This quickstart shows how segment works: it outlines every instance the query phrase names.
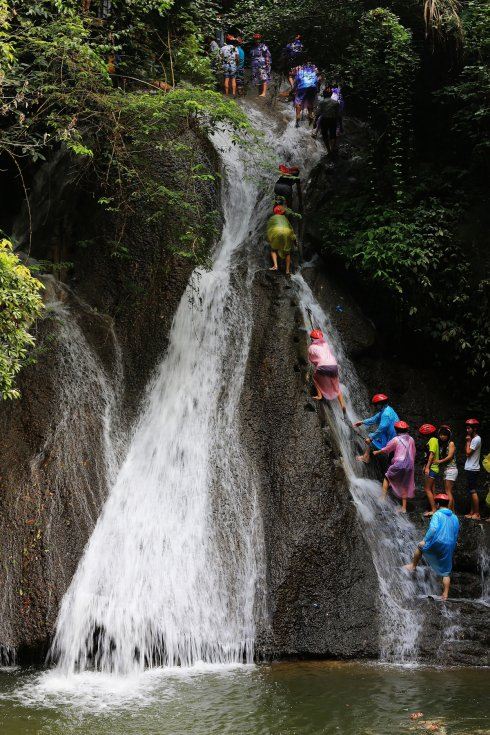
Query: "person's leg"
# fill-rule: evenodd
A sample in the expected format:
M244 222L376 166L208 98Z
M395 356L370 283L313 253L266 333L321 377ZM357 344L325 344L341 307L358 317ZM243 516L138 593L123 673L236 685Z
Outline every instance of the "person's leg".
M450 583L451 581L449 576L444 576L442 579L442 593L441 597L443 600L447 600L449 595Z
M347 409L346 406L341 390L340 389L337 397L342 411L345 415Z
M366 444L367 446L365 451L363 455L357 456L356 459L363 462L367 464L370 462L371 456L371 440L369 439L365 439Z
M477 491L478 473L473 471L466 470L467 490L471 500L470 513L464 517L467 518L476 520L480 520L479 505L479 500Z
M289 275L290 273L291 257L290 253L287 253L286 256L285 260L286 266L286 275Z
M262 85L262 89L260 94L259 95L260 97L264 97L266 96L267 88L267 82L263 82Z
M233 96L236 96L237 91L236 78L234 77L231 78L231 82L232 92Z
M471 495L471 506L472 518L475 519L480 519L479 505L479 499L477 491L475 490Z
M417 548L415 552L411 563L404 565L404 568L408 570L409 571L414 571L421 560L422 558L422 552L420 548Z
M229 86L230 80L228 76L225 76L224 81L224 87L225 95L229 95Z
M382 488L382 499L386 499L388 493L389 487L389 482L385 475L383 479Z
M272 249L271 250L271 257L273 265L270 269L270 270L275 271L279 270L278 269L278 256L276 251Z
M427 517L432 515L436 510L436 505L434 499L434 494L433 492L435 483L435 479L429 476L425 476L424 488L430 507L430 511L426 511L423 515Z
M399 512L406 513L407 511L407 497L402 497L401 502L402 500L402 504L401 511Z
M453 511L454 513L455 505L454 498L452 490L454 484L454 480L445 479L444 483L446 494L448 495L449 499L449 506L448 504L449 509Z
M299 104L295 104L295 108L296 122L298 124L300 120L301 114L301 104L297 103Z

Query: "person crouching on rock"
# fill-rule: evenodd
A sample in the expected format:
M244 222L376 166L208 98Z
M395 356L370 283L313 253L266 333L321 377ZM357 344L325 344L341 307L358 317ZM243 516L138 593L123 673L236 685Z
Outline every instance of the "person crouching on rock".
M388 397L384 394L375 394L370 402L378 409L373 416L354 423L354 427L365 426L376 426L375 431L369 434L365 441L367 446L364 454L355 458L359 461L362 461L366 463L370 462L373 447L378 450L386 446L396 435L394 424L400 419L393 408L388 405Z
M448 495L443 492L434 496L437 508L432 517L424 540L420 542L414 554L412 562L404 567L408 571L414 572L417 566L423 557L435 573L442 578L443 585L441 599L447 600L449 594L453 557L459 533L459 522L456 516L448 507L450 500Z
M270 271L278 271L278 256L286 261L286 275L290 276L291 252L296 241L296 236L291 224L285 215L287 210L281 205L276 205L273 209L273 214L269 219L267 225L267 238L271 251L272 266Z
M409 425L404 421L398 421L393 425L397 435L381 449L373 451L373 456L383 453L388 455L394 453L392 461L387 471L383 480L383 499L387 494L390 486L394 493L402 502L401 512L406 514L407 508L407 498L413 499L415 492L414 477L415 443L412 437L408 435Z
M313 380L317 393L314 397L315 400L333 400L337 398L344 414L346 411L346 406L342 394L339 382L339 376L338 365L329 345L324 338L323 334L320 329L315 329L310 332L310 336L312 342L308 349L308 357L309 361L315 368L313 376Z

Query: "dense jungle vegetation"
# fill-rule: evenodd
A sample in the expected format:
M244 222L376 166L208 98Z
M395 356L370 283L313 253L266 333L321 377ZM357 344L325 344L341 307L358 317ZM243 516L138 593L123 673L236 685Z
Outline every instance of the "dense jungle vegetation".
M341 80L349 114L366 123L368 144L366 173L356 197L334 196L321 214L321 253L345 267L363 291L370 309L398 349L409 343L419 351L422 364L441 366L468 388L480 413L488 402L489 348L488 200L490 89L490 9L486 0L395 0L384 2L365 0L268 0L259 4L249 0L229 0L222 5L206 0L115 0L111 3L86 0L0 0L0 81L2 92L0 155L3 181L22 197L38 167L63 145L79 159L81 176L91 180L98 205L117 215L112 246L114 257L130 257L131 245L125 239L125 224L136 209L144 208L150 221L178 221L180 234L171 247L182 257L205 263L208 242L216 234L216 213L200 211L195 187L216 173L195 166L192 150L180 136L190 126L205 128L227 119L239 130L247 125L238 108L216 92L204 40L220 24L242 28L246 41L259 29L277 61L281 47L299 31L309 54L327 77ZM3 335L29 324L37 313L19 298L20 313L10 322L1 279ZM172 181L160 180L143 162L154 145L174 163ZM8 360L1 360L3 396L13 395ZM1 351L7 355L9 343L2 334Z

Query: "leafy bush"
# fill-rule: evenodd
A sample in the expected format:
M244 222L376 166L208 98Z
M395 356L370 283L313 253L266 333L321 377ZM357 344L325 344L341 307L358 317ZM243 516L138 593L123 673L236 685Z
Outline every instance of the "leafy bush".
M19 391L15 387L15 378L23 366L27 363L29 350L34 344L34 338L28 331L34 320L41 314L43 305L40 296L40 292L43 287L41 283L31 275L29 269L22 264L13 252L11 243L6 240L0 240L0 393L5 400L19 397Z

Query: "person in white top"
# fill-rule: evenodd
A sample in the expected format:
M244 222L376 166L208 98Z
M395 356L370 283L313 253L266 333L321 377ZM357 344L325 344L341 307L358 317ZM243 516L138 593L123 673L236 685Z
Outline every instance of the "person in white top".
M467 492L471 499L471 506L470 513L465 516L465 518L476 520L480 520L478 489L478 484L480 469L481 443L481 438L478 434L479 421L475 418L466 420L466 440L465 451L466 455L465 470L467 481Z

